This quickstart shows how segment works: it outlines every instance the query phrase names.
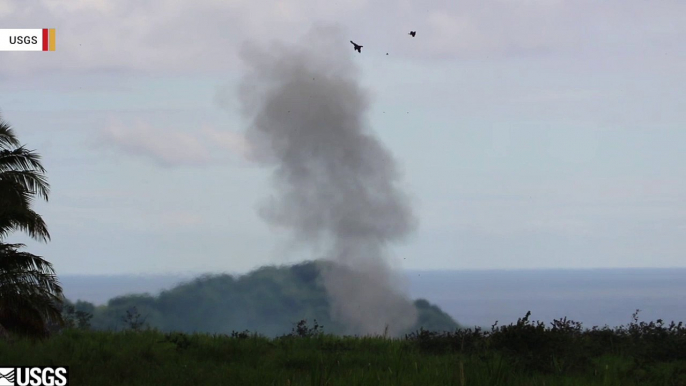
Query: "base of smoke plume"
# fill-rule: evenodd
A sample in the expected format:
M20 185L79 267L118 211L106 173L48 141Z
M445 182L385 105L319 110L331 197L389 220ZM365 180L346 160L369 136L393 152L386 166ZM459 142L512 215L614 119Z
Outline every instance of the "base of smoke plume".
M383 260L368 261L363 264L358 263L353 267L334 262L324 265L321 269L323 284L327 291L330 300L332 320L339 322L348 328L347 334L364 335L383 335L387 334L393 336L405 331L416 323L418 315L415 305L398 287L399 280Z

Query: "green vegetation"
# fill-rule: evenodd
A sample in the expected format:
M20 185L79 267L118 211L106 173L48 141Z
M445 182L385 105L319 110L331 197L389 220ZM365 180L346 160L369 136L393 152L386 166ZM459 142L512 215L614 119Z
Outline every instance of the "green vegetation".
M20 250L25 245L5 243L7 236L17 230L26 232L29 236L39 241L48 241L50 237L47 227L41 216L30 207L35 196L48 200L49 186L44 175L46 171L41 164L39 155L21 145L10 126L0 119L0 336L8 338L10 333L40 337L46 336L49 326L62 324L60 309L62 291L51 264L40 257Z
M228 275L203 276L162 293L158 296L142 295L130 295L111 299L106 306L97 307L87 302L68 303L74 307L71 319L77 318L75 312L89 313L94 316L90 322L93 328L99 330L118 330L126 325L127 312L132 319L137 317L143 326L153 327L162 331L221 333L227 334L234 330L242 331L246 329L257 331L269 337L274 337L288 332L293 324L303 319L316 320L332 334L347 334L345 327L331 320L326 290L321 282L320 272L324 265L331 262L319 261L281 267L264 267L238 278ZM414 301L418 311L418 322L407 333L422 328L430 330L453 330L459 327L453 319L439 308L424 299Z
M69 365L71 383L82 385L172 385L195 384L268 385L486 385L491 386L548 385L619 386L686 385L686 329L681 324L666 326L660 321L648 323L634 321L627 328L582 330L580 324L565 319L553 322L551 327L528 321L529 314L514 324L492 328L490 332L468 329L440 333L421 330L400 339L377 337L343 337L324 334L319 326L309 327L302 321L290 334L271 339L247 332L224 335L165 333L156 330L94 331L67 329L42 343L24 339L9 344L0 344L0 361L5 365Z

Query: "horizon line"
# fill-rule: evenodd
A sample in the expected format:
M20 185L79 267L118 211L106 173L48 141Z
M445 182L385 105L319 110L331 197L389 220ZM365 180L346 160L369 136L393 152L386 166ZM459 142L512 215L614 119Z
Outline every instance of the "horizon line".
M587 271L602 270L606 271L613 270L617 271L622 270L685 270L686 266L656 267L651 267L575 267L571 268L559 267L527 268L459 268L437 269L401 269L400 272L411 273L437 273L472 272L520 272L543 271ZM125 276L203 276L208 275L212 276L217 275L245 275L255 271L262 267L258 267L247 271L206 271L166 272L143 272L121 273L72 273L56 274L58 277L63 276L106 276L110 277Z

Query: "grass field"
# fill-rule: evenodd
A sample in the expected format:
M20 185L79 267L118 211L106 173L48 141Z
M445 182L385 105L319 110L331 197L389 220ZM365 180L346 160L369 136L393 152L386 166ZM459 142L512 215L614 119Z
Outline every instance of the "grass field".
M489 332L469 329L446 333L419 331L402 339L389 339L382 337L343 337L327 335L301 324L289 335L274 339L244 332L227 335L164 333L152 330L131 330L114 332L67 329L42 342L23 339L0 343L0 367L19 365L70 366L70 384L77 385L276 385L547 385L672 385L686 385L686 329L680 326L665 327L660 323L633 323L628 328L581 330L573 322L559 321L548 328L528 321L528 315L516 324L492 328Z

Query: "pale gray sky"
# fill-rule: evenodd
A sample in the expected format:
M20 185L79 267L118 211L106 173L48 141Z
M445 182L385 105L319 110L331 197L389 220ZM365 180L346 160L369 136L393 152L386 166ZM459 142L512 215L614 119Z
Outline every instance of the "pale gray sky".
M397 160L420 221L417 232L392 251L405 269L505 268L686 267L686 39L686 1L574 0L365 1L133 0L110 1L90 0L1 1L0 24L5 28L57 28L56 52L0 52L0 112L15 128L22 142L42 153L52 188L50 202L36 205L48 223L53 240L44 246L15 233L11 238L53 262L59 274L243 271L265 264L295 262L312 256L305 251L289 249L285 233L271 228L255 213L258 204L272 193L269 170L250 162L244 124L238 112L237 84L243 70L238 54L243 42L296 41L315 24L337 24L364 47L359 55L346 40L331 50L347 50L361 68L360 82L372 95L371 127Z

